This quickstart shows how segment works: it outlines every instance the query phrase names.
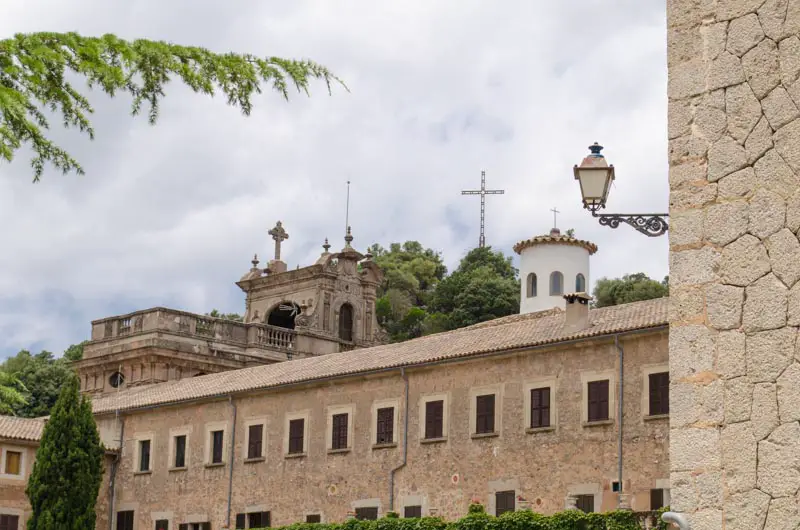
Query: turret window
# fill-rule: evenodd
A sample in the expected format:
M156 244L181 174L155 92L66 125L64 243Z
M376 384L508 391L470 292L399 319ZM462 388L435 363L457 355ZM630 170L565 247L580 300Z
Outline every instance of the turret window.
M527 277L527 297L537 297L537 277L535 273L530 273Z
M553 271L550 276L550 295L554 296L563 295L563 274L558 271Z
M586 281L584 275L579 273L576 277L575 286L575 292L586 292Z

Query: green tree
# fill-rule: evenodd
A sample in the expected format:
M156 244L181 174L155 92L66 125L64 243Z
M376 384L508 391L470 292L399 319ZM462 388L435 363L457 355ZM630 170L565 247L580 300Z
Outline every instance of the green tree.
M493 252L490 247L474 248L461 261L457 269L438 284L430 304L429 311L437 314L437 327L443 326L447 329L455 329L484 321L518 313L520 289L517 270L512 266L512 259L501 252ZM444 323L442 315L447 315Z
M94 131L87 115L94 111L87 98L69 82L69 74L85 78L90 88L98 87L110 97L124 91L132 96L132 113L137 116L146 104L150 124L155 124L166 84L176 77L195 92L213 95L217 88L225 95L229 104L240 108L246 116L252 111L252 96L261 92L261 83L269 85L288 100L290 86L308 94L309 80L324 80L330 93L332 81L344 84L325 67L308 60L292 60L275 57L260 58L250 54L218 54L199 47L187 47L160 41L140 40L129 42L110 34L99 37L88 37L73 33L42 32L18 35L0 41L0 158L12 161L15 151L28 144L33 152L34 182L39 180L47 162L65 173L72 171L82 174L84 169L70 154L47 138L43 132L50 127L44 109L60 115L64 126L77 128L94 139Z
M223 313L215 309L211 309L213 310L205 315L214 318L229 320L239 322L243 322L244 318L240 315L236 313Z
M16 355L5 360L0 368L3 372L15 374L22 386L23 401L16 403L13 407L13 413L22 417L38 417L48 415L58 398L61 389L68 380L75 376L66 358L55 358L53 354L47 351L42 351L34 356L28 350L22 350Z
M66 360L71 361L77 361L83 359L83 351L85 346L90 341L86 340L78 344L74 344L69 346L64 352L63 356Z
M32 509L32 514L27 526L28 530L49 530L53 529L80 530L95 528L95 507L102 477L102 462L103 450L88 397L80 397L77 378L72 376L64 385L43 432L42 438L26 490Z
M0 414L10 415L15 414L15 408L24 405L26 401L24 396L25 388L15 373L0 370Z
M661 282L652 279L642 272L633 274L625 274L622 278L610 279L604 277L597 280L593 294L594 300L594 306L599 308L669 296L668 276Z

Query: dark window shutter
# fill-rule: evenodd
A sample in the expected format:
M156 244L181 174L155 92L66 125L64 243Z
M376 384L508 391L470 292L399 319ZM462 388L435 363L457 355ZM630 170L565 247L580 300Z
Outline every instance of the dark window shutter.
M0 530L18 530L19 522L19 517L15 515L2 514L0 517Z
M531 389L531 428L550 427L550 387Z
M117 513L117 530L133 530L134 516L134 511L121 511Z
M181 523L183 524L179 524L179 530L189 530L189 524L187 523Z
M609 380L603 380L601 381L593 381L588 383L588 422L609 420Z
M426 403L426 411L425 434L425 439L433 439L443 437L443 401L439 400L437 401L430 401Z
M495 395L493 394L477 396L476 401L476 433L480 434L493 433L495 426Z
M331 448L335 450L340 449L344 449L348 447L348 416L347 412L342 414L335 414L332 418L332 433Z
M236 515L236 520L235 527L237 530L240 529L245 529L246 525L246 514L240 513Z
M174 467L185 467L185 459L186 437L185 435L175 436L175 456Z
M669 414L669 372L649 374L649 415Z
M657 510L664 507L664 489L650 489L650 510Z
M515 491L503 491L495 493L495 515L499 516L506 512L510 512L515 511L515 498L516 496Z
M223 458L223 445L224 431L212 431L212 463L221 463Z
M321 523L321 515L319 514L310 514L306 515L306 523Z
M200 526L201 530L211 530L211 523L209 522L203 522L205 523L201 523Z
M150 456L151 440L143 440L139 442L140 446L140 464L139 471L150 471Z
M168 520L157 520L155 523L155 530L169 530L169 524Z
M259 424L249 426L248 431L248 458L250 459L262 457L263 437L263 425Z
M376 444L386 444L394 442L394 435L393 431L394 425L394 410L393 406L388 408L382 408L377 410L377 429Z
M289 454L298 454L303 453L304 445L304 419L294 419L290 420L289 429Z
M422 518L422 507L418 505L416 506L408 506L404 507L404 518Z
M378 507L365 507L363 508L356 508L356 519L363 520L377 520L378 516Z
M594 512L594 495L576 495L576 507L580 510L586 513Z

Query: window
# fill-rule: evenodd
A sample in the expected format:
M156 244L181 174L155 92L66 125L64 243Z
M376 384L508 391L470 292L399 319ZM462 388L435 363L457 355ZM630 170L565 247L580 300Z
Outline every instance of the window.
M250 425L248 429L248 435L247 458L250 459L257 459L263 457L263 432L264 428L263 424L256 424L254 425Z
M355 513L356 519L361 520L377 520L378 516L378 507L363 507L361 508L356 508Z
M484 434L493 433L495 428L495 394L485 395L477 396L476 401L476 434Z
M114 372L109 379L109 383L112 388L117 388L124 384L124 375L119 372Z
M117 513L116 530L134 530L134 511L121 511Z
M5 458L4 473L10 475L21 475L21 465L22 453L19 451L5 450Z
M414 506L408 506L404 507L404 518L422 518L422 507L418 505Z
M530 273L527 277L527 283L526 281L527 288L526 293L528 298L537 296L537 277L535 273Z
M308 523L321 523L321 515L319 514L308 514L307 516L306 514L305 522Z
M174 437L174 464L173 462L175 468L182 468L186 466L186 435L179 435Z
M506 512L512 512L516 510L515 501L516 496L515 491L503 491L495 493L495 515L499 516Z
M0 517L0 530L18 530L19 526L19 516L15 515L2 514Z
M353 309L351 305L346 303L340 307L339 316L339 339L346 341L353 341Z
M550 296L563 295L563 274L558 271L553 271L550 276Z
M165 519L160 519L162 520L156 520L155 523L155 530L169 530L169 521Z
M550 426L550 387L531 389L531 413L530 428L541 428Z
M669 372L657 373L649 374L649 415L660 415L669 413Z
M210 522L202 522L200 523L183 523L179 525L179 530L211 530L211 526Z
M657 510L665 506L664 499L664 489L650 489L650 504L651 510Z
M271 523L270 512L253 512L245 514L241 513L236 515L236 529L254 529L270 527Z
M394 407L391 407L377 409L377 427L376 444L390 444L394 442Z
M588 494L583 495L576 495L576 508L586 513L594 512L594 495Z
M332 415L332 432L331 449L336 450L346 449L348 446L348 413L341 413Z
M289 433L288 454L302 454L304 451L304 419L300 418L290 420L289 425Z
M150 471L150 460L151 440L139 440L139 472L145 472Z
M425 427L425 439L434 439L443 437L444 400L436 400L434 401L429 401L425 403L425 412L426 416Z
M575 292L586 292L586 281L584 275L580 273L576 275L575 288Z
M609 420L609 380L601 380L599 381L592 381L588 383L588 421L591 422Z
M219 464L223 462L223 452L224 430L216 430L211 432L211 464Z

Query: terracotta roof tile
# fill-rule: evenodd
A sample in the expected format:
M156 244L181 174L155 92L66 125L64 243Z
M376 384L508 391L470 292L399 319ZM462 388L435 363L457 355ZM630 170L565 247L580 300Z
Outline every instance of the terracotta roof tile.
M564 313L560 312L549 316L535 315L514 315L462 329L428 336L404 342L225 372L125 390L93 399L94 413L104 413L180 402L305 382L333 377L422 364L440 360L468 357L486 353L550 344L564 341L661 326L668 324L668 298L662 298L589 311L591 326L580 332L563 331Z
M12 416L4 416L0 415L0 438L5 439L32 441L40 441L45 423L42 418L23 418Z

